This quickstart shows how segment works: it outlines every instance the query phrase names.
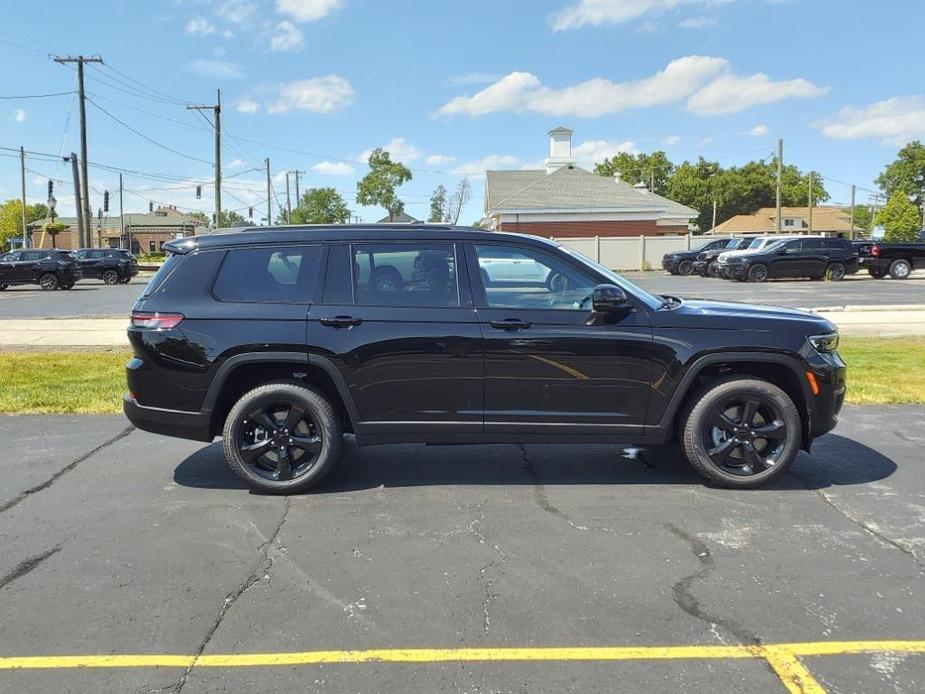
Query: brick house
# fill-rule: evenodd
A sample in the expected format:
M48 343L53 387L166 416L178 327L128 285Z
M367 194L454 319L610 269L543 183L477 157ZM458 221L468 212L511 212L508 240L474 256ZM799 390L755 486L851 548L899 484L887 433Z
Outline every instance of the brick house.
M170 240L200 233L206 230L201 220L178 211L175 207L159 207L149 213L125 213L124 220L126 235L132 239L132 250L136 253L159 253L163 244ZM55 235L43 232L44 219L27 224L27 234L31 236L30 246L37 248L49 248L54 247L66 250L75 250L79 247L77 221L75 217L58 217L55 222L67 225L67 229ZM123 247L125 242L121 238L120 216L103 216L102 223L96 218L91 223L91 247Z
M609 237L676 234L688 234L690 221L699 214L689 207L650 192L644 184L631 185L616 178L606 178L577 166L571 152L571 130L560 127L549 132L550 150L544 169L528 170L488 170L486 176L483 225L490 229L526 233L547 237Z

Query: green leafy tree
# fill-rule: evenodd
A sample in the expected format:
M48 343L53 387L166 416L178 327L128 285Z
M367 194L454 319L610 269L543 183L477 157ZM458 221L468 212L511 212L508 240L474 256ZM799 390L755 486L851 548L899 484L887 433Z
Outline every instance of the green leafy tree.
M441 183L434 191L430 200L430 212L427 222L444 222L447 218L447 190Z
M195 211L188 214L188 216L200 221L203 226L209 226L211 223L211 217L205 213L200 211Z
M870 207L866 205L855 205L854 210L854 224L864 235L868 235L871 232L873 224L873 213Z
M660 150L649 154L644 153L634 154L622 152L603 162L596 164L595 172L602 176L611 177L616 173L621 173L621 180L633 185L640 182L645 183L652 191L658 194L666 194L668 181L674 168L673 164L669 161L665 152Z
M716 191L716 177L722 170L718 162L705 160L702 156L696 163L685 161L676 167L669 178L666 187L666 195L671 199L688 206L698 211L698 215L695 221L698 231L702 233L709 230L712 224L712 210L713 202Z
M309 189L303 194L301 205L292 212L292 222L296 224L340 224L348 222L350 217L350 211L345 201L335 188L327 187Z
M357 183L357 202L362 205L377 206L385 208L391 222L404 211L404 204L398 197L396 191L398 187L412 179L412 172L400 162L393 162L389 153L378 147L370 155L368 161L370 172Z
M22 215L22 202L18 199L9 199L0 206L0 246L7 244L14 237L21 237L23 232ZM49 210L44 204L40 203L26 206L26 225L39 219L44 219L48 216Z
M886 205L876 215L876 223L884 227L884 239L889 242L911 242L915 241L920 230L921 222L917 209L909 199L908 194L898 189L889 199Z
M245 222L249 221L241 214L233 210L225 210L221 212L221 227L225 228L230 227L236 223Z
M902 192L911 198L914 205L920 209L925 201L925 146L919 140L911 142L899 150L896 160L887 166L876 180L877 185L889 196L893 196L897 192Z

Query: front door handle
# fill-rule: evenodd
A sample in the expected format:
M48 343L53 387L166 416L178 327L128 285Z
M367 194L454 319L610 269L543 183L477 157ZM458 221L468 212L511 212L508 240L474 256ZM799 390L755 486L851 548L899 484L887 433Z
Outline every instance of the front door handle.
M320 323L325 326L339 328L347 328L362 324L362 319L354 318L350 316L334 316L336 317L320 318Z
M527 329L531 327L531 322L518 319L512 319L496 320L492 320L488 323L494 328L508 330L510 331L523 329Z

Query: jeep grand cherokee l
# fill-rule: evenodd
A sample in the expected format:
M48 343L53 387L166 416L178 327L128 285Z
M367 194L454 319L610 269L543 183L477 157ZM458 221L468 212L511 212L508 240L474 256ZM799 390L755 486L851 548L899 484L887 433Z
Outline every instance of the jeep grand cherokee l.
M287 494L312 487L336 464L345 431L354 434L359 445L410 442L445 444L492 443L680 443L691 465L710 481L729 487L755 487L781 474L814 439L834 427L845 395L845 366L837 352L838 333L824 318L795 310L654 296L574 251L539 237L435 225L266 228L188 238L164 244L171 254L133 307L129 336L135 356L127 364L126 416L140 429L207 442L221 435L229 467L255 490ZM485 282L484 258L524 258L544 269L538 276Z
M46 291L59 289L70 290L82 277L82 270L74 258L66 251L54 249L36 249L32 250L15 250L0 256L0 292L12 285L36 284Z

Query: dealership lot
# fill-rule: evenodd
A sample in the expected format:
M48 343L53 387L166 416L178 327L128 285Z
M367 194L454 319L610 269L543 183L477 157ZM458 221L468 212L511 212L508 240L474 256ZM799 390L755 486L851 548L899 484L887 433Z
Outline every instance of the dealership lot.
M0 667L11 667L3 657L137 655L130 667L51 670L52 659L31 670L0 669L0 691L307 691L458 692L569 691L784 691L786 673L832 692L920 691L925 677L925 655L889 651L848 655L806 655L773 671L765 657L719 656L711 647L802 642L913 640L922 648L925 481L921 474L923 407L848 407L842 423L770 490L738 492L706 488L671 448L652 451L643 464L612 446L346 447L346 456L317 493L287 499L250 495L225 467L219 446L166 439L127 429L122 417L0 417L0 435L16 456L2 456L0 500ZM487 648L481 659L438 662L445 651L417 651L413 662L381 662L341 651L405 649ZM572 647L693 646L689 651L642 651L626 662L610 660L623 650L583 656ZM504 648L552 648L545 662L483 660L512 654ZM163 655L181 656L172 667L154 667ZM346 663L318 663L320 650ZM240 654L266 654L252 666Z

